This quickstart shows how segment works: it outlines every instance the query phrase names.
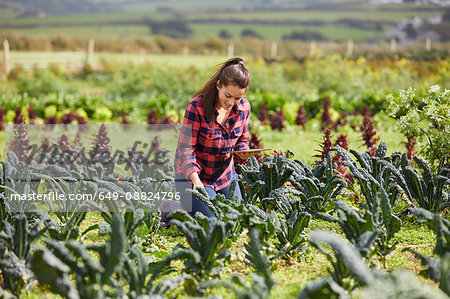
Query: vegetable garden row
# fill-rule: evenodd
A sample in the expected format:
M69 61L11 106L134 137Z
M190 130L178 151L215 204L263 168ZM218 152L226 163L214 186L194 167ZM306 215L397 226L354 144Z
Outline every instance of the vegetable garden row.
M269 266L281 261L287 262L300 258L306 251L316 248L330 261L329 274L309 283L301 292L300 298L345 297L355 293L365 298L379 298L381 284L387 296L408 294L444 298L448 295L450 222L446 219L444 210L450 206L448 189L450 172L444 156L434 172L426 161L416 157L410 162L405 154L396 152L388 157L386 143L380 142L373 156L338 147L329 152L323 162L312 167L294 158L291 152L266 157L261 164L253 156L246 165L241 165L238 183L243 191L243 201L231 196L210 198L200 189L192 192L209 207L216 217L209 219L199 214L194 220L184 211L173 211L169 216L171 225L175 225L185 238L169 250L161 245L162 231L158 209L162 201L145 202L135 198L127 200L95 200L84 202L52 202L11 201L13 194L48 193L70 194L117 193L175 192L173 182L173 161L165 150L155 150L148 163L141 163L143 153L130 151L123 158L129 167L128 174L116 172L116 159L112 158L105 163L95 162L99 154L110 155L99 146L93 146L98 151L86 156L74 150L56 147L51 152L42 148L35 156L26 153L26 135L26 130L18 124L16 143L3 166L5 173L2 197L2 256L0 264L3 281L3 296L25 294L27 289L38 284L45 285L47 290L67 298L106 298L113 297L144 298L169 294L175 289L191 296L205 295L218 286L229 288L239 298L260 298L268 296L276 283ZM426 266L431 279L438 283L439 289L420 282L413 273L397 270L390 273L385 272L387 257L396 247L395 235L400 232L405 221L426 223L436 236L432 257L423 256L409 248ZM254 271L251 275L226 275L221 270L232 263L232 247L243 241L243 262ZM314 218L336 224L347 240L324 232L307 234L306 230ZM88 245L81 241L86 234L93 231L107 237L104 243ZM93 224L82 232L80 225L90 213L99 213L104 221ZM336 157L345 169L344 174L337 170ZM382 269L369 269L378 262ZM330 245L332 252L325 250L322 244ZM106 142L98 133L97 143Z
M447 298L450 294L450 222L448 218L450 187L450 119L447 60L414 62L404 60L347 60L334 56L293 65L252 62L249 66L253 81L248 96L252 104L251 131L256 132L270 126L274 130L318 130L324 136L314 164L306 163L289 151L251 158L246 165L239 165L239 178L231 187L241 186L243 200L234 196L210 198L201 190L190 190L214 212L215 218L206 218L199 214L194 220L185 212L176 209L167 216L167 201L154 197L150 202L129 194L176 194L174 187L173 154L153 139L149 154L128 147L120 156L114 155L110 142L118 136L108 132L108 123L121 123L125 133L134 124L171 124L179 122L182 109L202 78L202 66L176 70L153 65L140 70L132 66L120 72L108 71L107 63L101 71L87 68L74 76L54 70L35 74L19 73L2 83L5 91L1 97L0 124L16 123L5 149L6 159L1 162L0 195L0 295L6 298L45 298L49 296L68 298L104 298L223 297L233 295L240 298L292 297L307 298L407 298ZM31 147L28 123L43 124L44 135L49 135L54 124L67 124L78 122L79 136L72 143L64 133L56 140L44 140L37 150ZM389 153L385 142L381 141L374 128L384 125L394 127L406 136L406 151ZM339 133L339 127L360 132L367 151L350 150L344 134L332 143L330 133ZM89 201L26 200L19 195L51 193L68 199L72 193L91 195ZM105 121L94 137L89 152L82 151L83 127ZM258 137L253 133L251 148L260 147ZM166 215L170 220L168 226L161 222ZM345 77L354 85L341 84Z

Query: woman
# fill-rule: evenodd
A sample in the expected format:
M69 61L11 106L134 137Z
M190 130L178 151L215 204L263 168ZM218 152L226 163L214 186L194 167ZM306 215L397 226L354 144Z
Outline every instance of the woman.
M250 75L241 58L232 58L225 62L200 91L195 94L195 98L191 100L186 110L179 138L175 159L176 180L175 185L177 192L181 192L181 204L192 216L198 211L209 217L215 217L205 204L186 193L184 189L194 189L198 187L203 187L210 197L214 198L218 192L227 196L230 184L236 177L233 154L222 152L234 150L249 150L249 130L250 104L244 96L249 88L250 80ZM237 154L242 161L246 160L255 153L243 153ZM242 198L239 186L236 190L236 195Z

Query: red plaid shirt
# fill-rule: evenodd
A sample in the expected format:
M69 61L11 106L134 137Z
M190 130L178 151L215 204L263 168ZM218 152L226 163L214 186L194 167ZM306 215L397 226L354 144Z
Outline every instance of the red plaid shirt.
M212 126L207 123L204 111L202 105L202 97L196 97L189 104L186 110L178 142L177 149L175 156L175 169L177 174L185 177L190 181L190 176L193 172L197 172L204 186L209 186L216 190L220 190L227 186L232 179L234 160L232 154L223 154L222 151L239 150L244 150L249 149L249 130L250 104L246 98L243 98L232 107L232 110L224 126L216 121ZM216 116L219 114L216 110Z

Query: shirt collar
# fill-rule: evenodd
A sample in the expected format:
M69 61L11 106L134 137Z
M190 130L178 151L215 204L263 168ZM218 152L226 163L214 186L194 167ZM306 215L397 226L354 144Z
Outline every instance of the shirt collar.
M233 109L237 109L239 111L243 111L244 109L243 100L245 98L241 98L241 100L234 105L233 108Z

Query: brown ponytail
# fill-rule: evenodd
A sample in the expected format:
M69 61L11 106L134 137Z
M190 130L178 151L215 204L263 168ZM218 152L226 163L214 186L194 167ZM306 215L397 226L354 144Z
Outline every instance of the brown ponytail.
M250 76L249 72L245 66L242 58L236 57L224 62L219 69L204 86L201 90L195 93L194 96L202 96L202 105L205 112L206 119L209 124L213 124L215 115L216 106L218 95L218 91L216 85L218 80L222 86L234 85L242 88L248 89L250 82Z

